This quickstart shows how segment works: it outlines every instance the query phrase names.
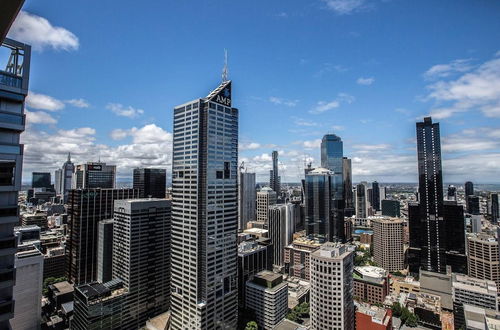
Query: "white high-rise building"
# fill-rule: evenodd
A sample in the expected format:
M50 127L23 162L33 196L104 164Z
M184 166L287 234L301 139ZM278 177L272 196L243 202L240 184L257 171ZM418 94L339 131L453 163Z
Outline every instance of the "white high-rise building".
M316 330L354 330L354 319L355 315L353 297L353 265L354 247L348 245L337 243L324 243L320 248L311 254L310 277L310 305L311 329Z
M174 108L173 130L172 209L172 318L171 329L235 329L237 325L238 304L237 275L238 185L238 109L231 107L231 81L224 80L219 86L206 97L187 102Z
M257 194L257 221L266 222L268 218L268 212L269 206L275 205L277 201L277 195L275 191L268 187L263 187Z
M239 221L238 229L241 231L245 229L248 222L256 220L256 178L255 173L240 172L239 175Z
M67 202L68 198L68 191L72 189L73 179L73 175L75 168L74 164L71 160L71 156L69 152L67 160L63 165L62 168L55 171L55 182L54 186L57 194L63 197L64 202Z

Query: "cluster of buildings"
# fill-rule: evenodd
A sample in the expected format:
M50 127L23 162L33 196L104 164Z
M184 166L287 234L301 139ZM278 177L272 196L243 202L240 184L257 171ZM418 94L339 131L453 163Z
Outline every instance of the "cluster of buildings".
M293 187L280 181L278 151L273 151L268 185L257 184L255 173L249 173L238 161L238 109L232 105L231 82L224 73L222 83L206 96L175 107L173 113L173 143L172 186L167 196L166 169L138 168L133 171L133 187L116 188L116 166L97 161L74 165L70 155L52 179L51 173L35 172L28 192L20 194L23 150L19 137L25 126L24 101L28 91L30 46L5 38L8 27L0 27L2 46L9 50L10 56L6 69L0 72L0 138L0 162L0 329L237 329L254 320L261 329L391 329L404 323L431 329L495 329L500 326L499 302L500 278L499 216L498 194L475 191L472 182L466 182L464 193L450 184L445 197L442 175L439 125L428 118L416 124L419 183L417 192L397 191L377 182L353 184L351 160L344 156L342 139L334 134L326 134L321 141L321 163L319 167L307 166L299 186ZM23 1L12 1L12 6L6 6L13 21Z

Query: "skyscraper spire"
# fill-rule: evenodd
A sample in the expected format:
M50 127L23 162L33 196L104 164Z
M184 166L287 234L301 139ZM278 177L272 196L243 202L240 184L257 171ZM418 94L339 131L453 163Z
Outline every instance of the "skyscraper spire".
M228 50L224 49L224 66L222 72L222 82L226 82L228 79L228 60L227 51Z

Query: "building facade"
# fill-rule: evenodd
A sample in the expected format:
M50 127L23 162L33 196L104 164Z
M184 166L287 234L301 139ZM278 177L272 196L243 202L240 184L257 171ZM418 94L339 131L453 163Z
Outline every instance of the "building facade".
M269 207L268 214L268 219L264 227L268 230L268 234L270 239L273 246L273 265L280 267L284 266L284 257L283 253L286 242L286 206L282 204L278 204Z
M73 178L72 189L108 188L115 188L116 180L116 165L107 165L106 163L98 162L87 162L86 164L76 165L74 174Z
M32 175L32 188L44 188L49 189L52 187L51 182L51 173L45 172L33 172Z
M71 155L68 153L67 161L63 164L62 168L55 171L55 190L58 195L62 196L64 202L66 203L68 199L68 193L72 188L73 175L75 168L74 164L71 160Z
M396 218L376 218L371 221L373 228L373 249L374 261L381 267L391 272L399 271L405 269L404 257L403 230L404 224L402 219Z
M380 267L368 266L354 267L353 279L354 289L354 295L355 299L372 304L384 304L385 298L390 293L390 289L388 271Z
M343 177L344 187L343 191L344 193L345 209L344 207L345 216L348 217L355 215L355 207L353 191L352 180L352 160L346 157L343 157Z
M231 81L225 81L206 97L175 107L174 112L172 210L172 329L234 329L237 323L237 259L238 197L237 177L238 173L238 109L231 107Z
M66 272L68 280L75 285L96 281L97 277L98 225L99 221L112 218L113 214L113 205L115 200L137 198L139 191L132 189L77 189L69 191L68 212L68 238L66 242L66 256L67 260L66 264L67 268Z
M272 170L270 170L270 186L273 191L276 192L277 196L279 197L281 193L281 186L280 188L281 182L281 177L279 176L278 163L278 151L273 151L272 154Z
M277 200L277 195L275 191L268 187L264 187L259 191L257 193L257 207L256 211L257 215L257 219L255 220L262 222L266 222L268 218L268 211L269 207L276 204Z
M256 178L255 173L240 172L239 175L239 221L238 229L241 231L245 229L248 222L256 220Z
M112 280L112 267L113 245L113 219L106 219L98 222L97 254L97 282L104 283Z
M311 322L311 329L316 330L349 330L354 329L354 312L355 314L353 299L353 250L347 245L335 243L325 243L321 248L311 254L310 310Z
M485 233L469 234L467 240L467 253L468 275L475 278L494 281L500 290L500 266L499 245L497 239L494 237Z
M382 209L382 215L384 216L395 217L399 217L401 216L400 207L400 202L397 200L383 200L381 201Z
M112 271L113 279L121 279L128 293L123 311L121 329L138 329L145 325L148 319L165 312L170 308L171 234L171 201L164 199L140 199L116 200L114 204L113 231L113 264Z
M150 197L155 198L166 198L166 169L142 168L136 168L133 172L133 188L139 190L139 198L146 198Z

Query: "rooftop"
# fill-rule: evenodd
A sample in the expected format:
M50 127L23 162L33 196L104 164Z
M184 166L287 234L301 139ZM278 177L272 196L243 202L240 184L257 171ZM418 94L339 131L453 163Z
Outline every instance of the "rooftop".
M354 268L355 272L354 274L358 273L364 279L371 279L379 281L382 280L387 277L388 273L385 269L379 267L371 266L359 266Z

